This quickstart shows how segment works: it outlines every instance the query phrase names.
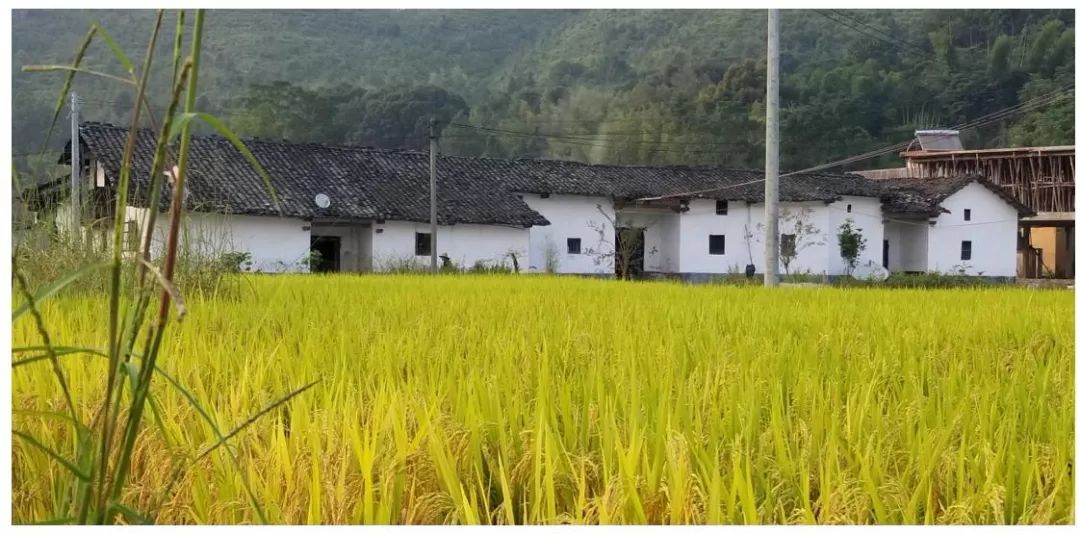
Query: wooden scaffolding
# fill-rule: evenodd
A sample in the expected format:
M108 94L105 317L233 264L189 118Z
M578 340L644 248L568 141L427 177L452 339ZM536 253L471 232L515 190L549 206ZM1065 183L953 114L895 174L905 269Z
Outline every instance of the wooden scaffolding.
M937 151L910 151L900 153L907 161L908 174L912 177L932 178L968 174L980 174L1011 193L1022 203L1039 213L1071 213L1075 211L1074 202L1075 146L1056 146L977 150Z

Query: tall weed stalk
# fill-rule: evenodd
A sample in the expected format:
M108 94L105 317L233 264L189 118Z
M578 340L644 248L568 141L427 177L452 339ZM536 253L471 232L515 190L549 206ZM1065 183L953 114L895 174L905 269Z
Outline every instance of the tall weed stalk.
M65 412L60 414L74 429L74 459L27 432L17 431L13 435L64 467L73 479L71 494L60 504L61 515L43 520L47 523L152 523L154 510L137 511L124 503L134 453L145 433L147 407L156 413L151 387L155 376L165 376L167 384L181 392L217 439L197 454L193 451L174 470L173 481L213 451L224 450L241 475L252 508L263 523L267 519L243 473L250 471L239 465L227 442L263 416L315 384L310 382L280 398L225 433L210 414L181 383L165 374L158 365L172 307L177 308L176 320L182 319L186 310L183 297L173 280L177 272L185 180L190 164L191 124L196 118L213 126L235 146L259 172L276 204L269 176L239 139L215 118L195 110L205 12L196 10L188 54L183 56L184 12L178 12L174 44L169 109L158 127L149 109L148 84L164 13L158 10L140 71L100 24L92 24L71 65L39 65L23 67L27 71L59 71L67 73L50 128L50 135L77 74L96 76L130 85L136 96L117 183L109 259L83 265L33 292L17 253L13 258L14 279L24 302L13 312L13 322L28 314L33 317L43 345L13 348L13 353L21 356L13 365L14 369L40 361L49 361L64 400ZM41 303L100 270L107 271L108 334L106 348L56 346L39 309ZM160 271L151 261L151 243L157 221L155 209L149 209L139 250L125 255L123 244L135 152L144 111L156 134L156 145L150 170L149 205L153 208L161 197L170 144L178 135L180 140L173 168L166 245ZM98 403L89 422L62 366L61 355L86 354L108 359L103 400ZM96 35L103 39L127 74L126 78L83 67L81 63ZM183 113L177 112L182 96L185 100ZM157 314L149 314L156 296ZM73 161L73 169L82 165Z

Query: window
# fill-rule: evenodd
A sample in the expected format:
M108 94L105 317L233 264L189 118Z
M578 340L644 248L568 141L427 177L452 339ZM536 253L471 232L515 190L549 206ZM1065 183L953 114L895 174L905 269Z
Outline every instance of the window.
M794 234L781 234L780 247L780 252L781 256L795 256L796 240Z
M728 215L728 201L724 200L717 200L716 203L716 215Z
M972 241L961 241L961 261L971 260L972 256Z
M969 209L964 209L963 214L963 218L966 222L971 220L971 210Z
M568 254L581 254L581 238L567 238L567 250Z
M847 213L851 213L852 211L852 206L851 204L847 204L846 209Z
M431 249L431 233L425 233L417 232L415 235L415 256L430 256L432 252Z
M709 255L725 255L725 235L709 235Z
M138 224L135 220L129 220L124 222L124 252L135 252L139 250L140 246L140 238Z

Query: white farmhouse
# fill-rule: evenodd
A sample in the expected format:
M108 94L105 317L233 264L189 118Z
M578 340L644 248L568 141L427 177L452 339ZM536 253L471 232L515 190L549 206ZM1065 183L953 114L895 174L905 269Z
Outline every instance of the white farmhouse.
M744 272L751 264L759 274L764 256L764 173L757 171L708 166L616 166L534 160L523 162L502 181L552 224L531 229L530 269L547 270L556 265L558 272L595 273L663 273L693 280ZM780 181L782 247L789 272L837 275L847 272L835 237L839 227L849 220L868 243L861 256L863 262L880 262L883 243L881 188L859 175L801 174ZM632 243L630 251L620 241ZM549 178L536 179L538 173Z
M442 156L438 157L438 250L432 250L429 231L428 154L418 152L252 140L244 141L269 174L280 204L274 204L261 178L227 140L218 137L193 137L184 231L187 249L207 256L236 252L250 254L252 271L277 272L316 270L364 272L426 265L433 253L466 268L478 264L514 265L521 271L601 275L654 273L691 279L744 274L751 265L759 274L764 257L764 173L711 166L611 166L547 160L507 160ZM861 265L882 265L893 271L931 271L1014 277L1017 217L1029 211L1001 189L975 177L922 180L870 180L854 174L798 174L780 179L782 272L837 276L850 270L841 255L837 236L846 224L862 235L866 245L857 262ZM84 187L96 207L91 218L108 224L127 128L87 122L81 128ZM169 187L155 203L146 198L155 139L145 130L136 143L131 201L126 216L132 249L139 239L150 209L167 209Z
M1017 270L1017 258L1019 218L1035 214L1004 190L986 179L974 175L948 178L902 178L878 180L883 189L885 248L884 262L892 271L958 273L991 277L1015 277Z
M182 234L187 250L207 256L236 252L250 254L251 270L263 272L290 272L310 270L363 272L427 265L431 252L426 153L276 142L252 138L244 142L269 175L278 201L276 206L262 178L225 138L194 136L184 201L186 210ZM437 256L445 255L456 265L529 263L530 227L549 223L519 198L495 184L451 171L439 174ZM111 209L128 128L87 122L80 127L84 172L84 190L97 201L91 211L105 212ZM131 237L126 242L134 251L150 209L157 204L163 221L171 193L168 186L156 204L147 198L155 140L151 131L139 131L133 164L131 199L126 218ZM155 235L158 250L164 242L164 235ZM97 222L109 224L111 217L96 217ZM165 225L154 225L159 234ZM109 231L101 224L98 232Z

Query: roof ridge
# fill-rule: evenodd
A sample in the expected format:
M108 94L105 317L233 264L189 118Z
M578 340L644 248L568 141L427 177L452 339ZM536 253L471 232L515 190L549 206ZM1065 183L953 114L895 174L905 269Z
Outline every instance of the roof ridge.
M405 148L390 148L361 145L349 145L313 142L314 141L296 141L278 138L269 138L257 136L238 136L243 142L253 141L268 144L274 144L301 147L315 147L334 150L400 153L427 154L426 152ZM121 126L106 122L94 121L82 121L79 127L89 126L125 130L129 130L128 126ZM227 137L217 134L193 134L192 137L198 139L208 139L229 141ZM141 126L140 131L153 132L151 128Z
M540 158L499 158L487 156L469 156L450 154L436 154L440 157L465 160L475 160L508 163L535 162L584 167L589 168L618 169L650 169L687 170L697 171L706 170L763 174L765 170L746 167L730 166L715 164L676 164L672 165L634 164L623 165L603 163L592 163L566 159ZM348 145L307 141L295 141L286 139L249 136L240 138L244 141L250 140L262 143L301 147L315 147L334 150L400 154L427 155L428 151L405 148L391 148L360 145ZM857 179L856 173L816 173L797 173L792 176L812 176ZM84 121L79 126L91 125L127 130L127 127L94 121ZM194 135L195 138L229 140L221 135L210 134L208 135Z

